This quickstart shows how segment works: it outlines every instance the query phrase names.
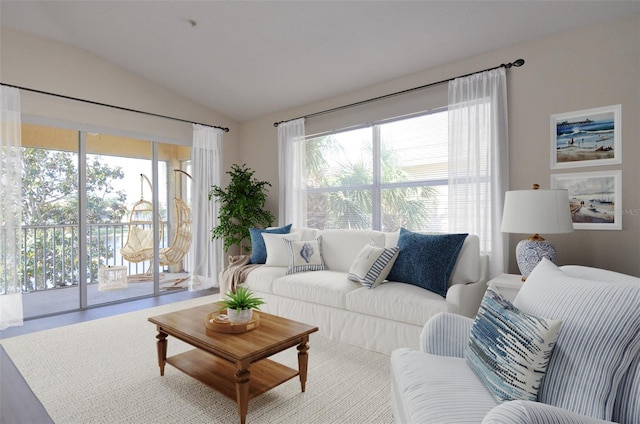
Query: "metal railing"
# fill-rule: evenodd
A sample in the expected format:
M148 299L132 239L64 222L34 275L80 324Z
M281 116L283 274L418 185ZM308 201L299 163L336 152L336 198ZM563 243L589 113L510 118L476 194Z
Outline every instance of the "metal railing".
M23 247L21 268L22 276L22 292L40 291L79 284L80 264L78 247L80 242L78 225L66 225L22 225L22 239ZM151 261L132 263L125 260L120 254L120 249L126 244L129 227L127 223L109 223L105 224L88 224L87 245L87 284L93 284L98 283L98 271L101 266L128 266L128 275L145 274L150 267ZM163 222L163 236L160 242L160 248L166 247L168 243L168 224Z

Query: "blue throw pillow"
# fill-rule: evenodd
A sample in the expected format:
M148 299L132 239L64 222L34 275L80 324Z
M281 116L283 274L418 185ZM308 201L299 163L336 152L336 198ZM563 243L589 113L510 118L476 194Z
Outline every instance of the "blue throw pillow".
M255 264L265 264L267 256L266 246L261 233L284 234L289 234L292 224L285 225L287 226L268 229L249 228L252 250L251 252L250 263Z
M468 234L452 234L434 235L417 233L401 228L398 242L399 254L388 276L388 280L406 283L421 287L445 297L448 289L450 277L464 242Z
M496 290L490 286L485 293L471 331L469 342L465 350L465 357L469 365L498 400L522 400L537 401L538 391L547 368L560 331L561 321L538 317L520 311Z

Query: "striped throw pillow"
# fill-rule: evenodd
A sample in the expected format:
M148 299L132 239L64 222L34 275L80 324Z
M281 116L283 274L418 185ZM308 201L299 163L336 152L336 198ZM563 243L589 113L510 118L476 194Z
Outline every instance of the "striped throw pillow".
M495 397L499 400L525 400L536 401L541 380L544 376L561 327L561 321L542 318L527 314L519 310L493 287L489 287L485 293L471 331L469 343L465 351L465 357L469 365L476 373Z
M368 288L373 288L383 282L387 277L398 255L399 251L399 247L387 248L379 247L375 242L364 246L352 264L348 274L348 279L359 283Z

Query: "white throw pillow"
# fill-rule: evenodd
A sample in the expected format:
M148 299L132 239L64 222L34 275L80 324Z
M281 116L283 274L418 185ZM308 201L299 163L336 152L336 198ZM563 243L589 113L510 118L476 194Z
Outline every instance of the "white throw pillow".
M387 248L379 247L374 242L364 246L352 264L348 274L348 279L359 283L368 288L373 288L385 280L389 273L398 255L399 251L399 247Z
M283 239L289 250L289 265L286 274L291 274L306 271L317 271L326 269L324 265L324 261L322 255L322 246L321 242L322 238L320 235L316 240L296 241L292 241L285 238Z
M280 234L275 234L263 233L262 236L265 244L267 255L265 265L270 266L281 266L285 267L289 265L289 251L283 239L285 238L292 241L299 241L302 235L300 233Z

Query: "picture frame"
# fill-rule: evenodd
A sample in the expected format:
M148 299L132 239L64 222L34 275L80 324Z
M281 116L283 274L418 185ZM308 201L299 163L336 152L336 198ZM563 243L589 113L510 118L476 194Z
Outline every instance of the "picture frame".
M571 212L574 229L595 230L622 230L621 195L621 169L611 171L599 171L579 173L551 174L551 189L568 189Z
M621 104L551 115L550 126L551 169L556 169L621 164L621 150L622 145L621 134Z

